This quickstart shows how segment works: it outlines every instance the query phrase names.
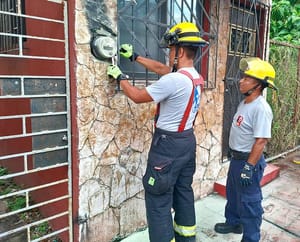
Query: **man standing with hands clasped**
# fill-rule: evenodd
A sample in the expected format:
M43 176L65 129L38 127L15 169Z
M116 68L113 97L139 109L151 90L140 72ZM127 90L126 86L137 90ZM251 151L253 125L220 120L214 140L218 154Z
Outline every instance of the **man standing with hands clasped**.
M227 203L225 209L225 213L226 223L217 223L215 226L215 231L222 234L233 233L239 234L243 233L242 242L258 242L260 239L260 228L262 221L263 208L262 207L262 194L260 184L266 164L263 154L264 147L271 136L271 127L273 116L271 108L262 95L262 91L266 86L276 90L274 83L275 75L275 69L267 62L255 57L241 59L239 66L244 75L239 83L240 92L245 95L245 99L240 103L234 116L230 132L229 141L229 151L230 165L227 177L226 191Z
M181 242L195 242L196 228L194 201L194 196L192 186L193 176L195 169L196 142L193 130L193 123L200 105L201 88L205 82L194 67L194 58L199 47L204 46L208 43L200 37L200 32L194 23L183 22L174 26L164 34L161 44L164 48L169 48L169 66L134 53L131 45L125 44L121 46L120 52L122 56L139 63L149 70L163 76L158 81L147 87L140 89L132 85L127 81L128 77L122 73L118 66L112 65L108 67L107 74L118 81L125 94L136 103L157 102L157 111L155 121L155 129L148 157L147 168L143 178L143 184L145 191L145 200L150 242L157 242ZM171 211L172 207L174 211L174 226Z

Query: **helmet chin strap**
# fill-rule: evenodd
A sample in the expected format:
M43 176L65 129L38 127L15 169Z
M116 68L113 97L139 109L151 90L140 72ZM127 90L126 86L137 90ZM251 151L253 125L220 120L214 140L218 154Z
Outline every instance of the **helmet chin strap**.
M179 46L177 45L175 45L175 49L176 47L175 52L175 56L173 65L172 72L176 72L177 70L178 60L178 56Z
M246 92L244 93L243 94L243 95L248 96L249 96L261 85L259 84L258 84Z

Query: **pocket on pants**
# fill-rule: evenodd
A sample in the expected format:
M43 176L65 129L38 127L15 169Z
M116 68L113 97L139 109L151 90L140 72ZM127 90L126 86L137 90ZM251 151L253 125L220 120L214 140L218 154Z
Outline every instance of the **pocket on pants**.
M143 183L144 189L148 192L153 194L158 195L162 194L168 191L171 185L172 177L172 162L173 161L169 160L168 161L164 161L148 162L145 174L143 177Z
M241 216L244 218L257 218L261 219L261 217L264 211L263 210L261 203L261 201L250 201L248 202L242 202L243 208L242 206Z

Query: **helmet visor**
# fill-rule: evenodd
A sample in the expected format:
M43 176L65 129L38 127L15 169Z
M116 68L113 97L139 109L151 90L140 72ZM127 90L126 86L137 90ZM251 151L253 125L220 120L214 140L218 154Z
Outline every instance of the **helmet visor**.
M253 59L251 58L243 58L242 60L241 58L239 65L239 69L243 72L247 71L248 69L249 71L249 61L246 59Z

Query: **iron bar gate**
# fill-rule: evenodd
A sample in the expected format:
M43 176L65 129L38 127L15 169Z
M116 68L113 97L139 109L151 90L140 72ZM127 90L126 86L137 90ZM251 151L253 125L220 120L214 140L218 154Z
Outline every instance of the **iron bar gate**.
M67 1L58 2L42 0L0 0L0 112L0 240L8 241L13 238L19 241L72 241L71 186L71 171L69 99L67 23Z

